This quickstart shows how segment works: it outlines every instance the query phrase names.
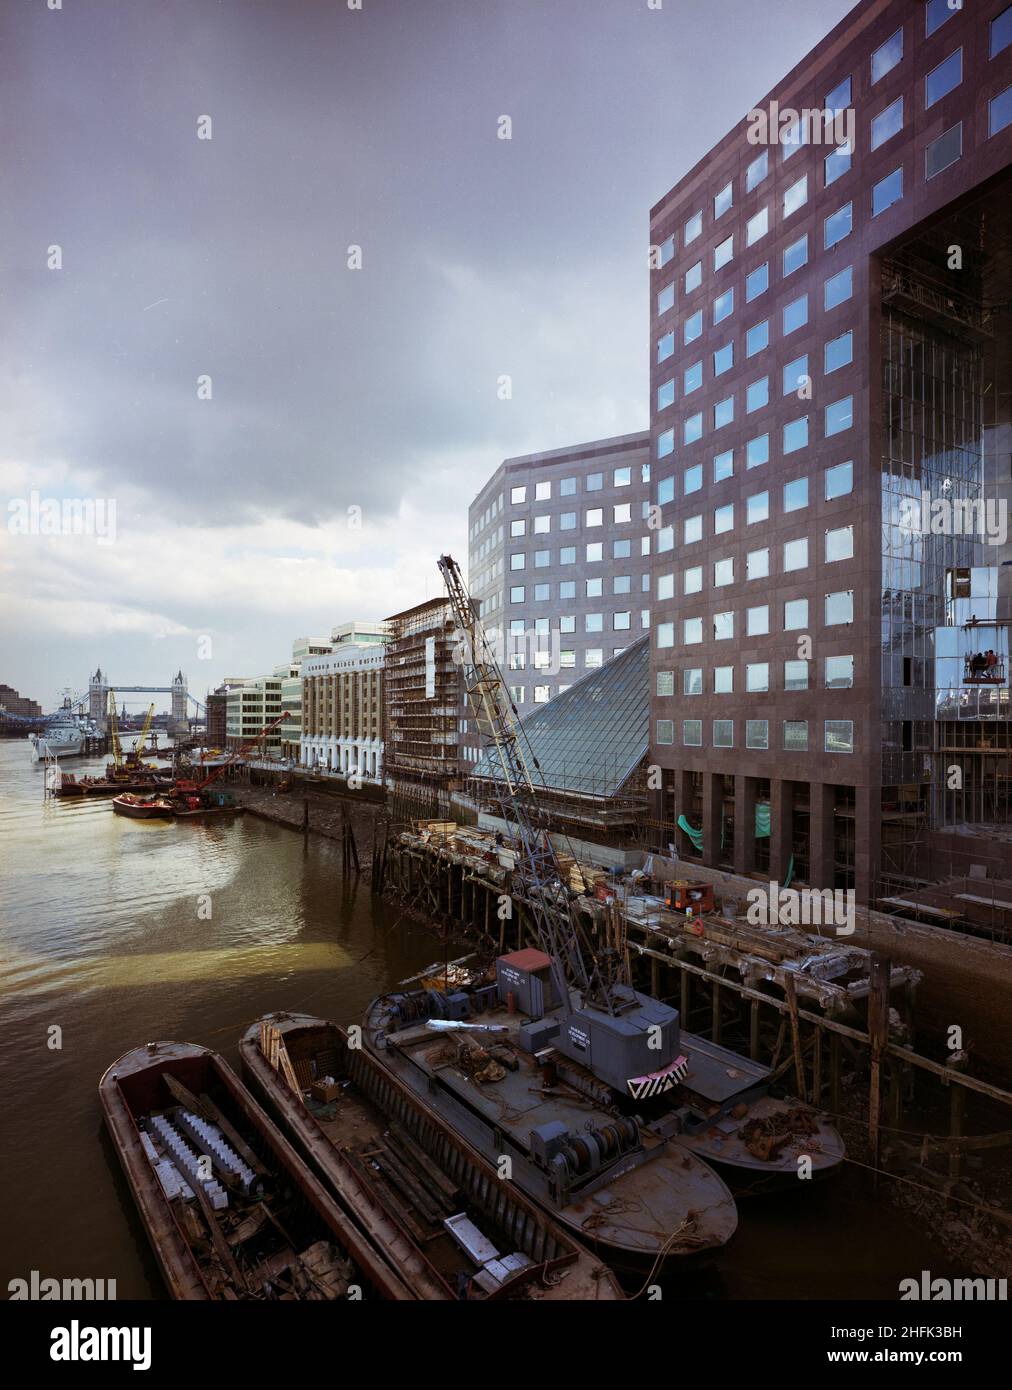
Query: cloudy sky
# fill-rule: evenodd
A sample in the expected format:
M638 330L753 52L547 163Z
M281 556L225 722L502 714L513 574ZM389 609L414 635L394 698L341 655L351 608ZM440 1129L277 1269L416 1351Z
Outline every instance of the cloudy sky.
M0 6L0 62L5 134L0 157L0 500L0 678L52 708L65 685L80 692L97 663L124 684L164 684L180 665L199 696L226 675L260 674L287 658L292 640L352 618L379 618L438 593L437 552L466 553L466 506L501 458L642 428L648 423L647 248L649 207L853 6L843 0L664 0L659 11L643 0L362 0L358 11L345 0L61 0L8 0ZM15 523L34 493L43 507L52 499L115 500L116 536L23 534ZM497 399L497 379L512 377L512 400ZM500 116L511 117L512 140L496 138ZM361 246L362 269L348 269L348 247Z

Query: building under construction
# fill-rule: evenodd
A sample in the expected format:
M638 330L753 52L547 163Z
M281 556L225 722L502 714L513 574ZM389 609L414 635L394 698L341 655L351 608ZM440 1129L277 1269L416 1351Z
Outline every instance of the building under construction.
M393 634L385 652L384 711L385 782L392 793L428 799L455 788L459 774L459 748L462 722L463 694L459 663L455 659L455 625L449 601L439 597L388 618Z

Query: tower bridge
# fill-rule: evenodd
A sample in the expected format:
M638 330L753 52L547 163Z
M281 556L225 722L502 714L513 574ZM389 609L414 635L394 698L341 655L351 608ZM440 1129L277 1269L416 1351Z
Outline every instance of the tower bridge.
M169 694L171 698L169 732L188 732L190 719L188 707L193 706L196 720L206 719L206 707L187 691L187 679L180 669L168 685L156 687L124 684L112 681L99 667L89 679L88 692L76 698L73 703L87 706L88 715L103 729L107 719L109 691L115 694Z

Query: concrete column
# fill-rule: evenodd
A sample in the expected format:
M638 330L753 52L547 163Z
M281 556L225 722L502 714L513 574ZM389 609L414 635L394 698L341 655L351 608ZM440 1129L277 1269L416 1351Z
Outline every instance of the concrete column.
M707 772L703 776L703 817L702 821L703 843L703 861L706 865L715 867L719 865L721 857L720 843L722 815L723 776Z
M793 782L779 779L771 779L770 786L770 878L780 884L784 882L791 859L793 838L792 834L793 810Z
M754 867L756 779L736 773L735 778L734 868L736 874L748 874Z
M833 784L810 782L809 787L809 856L810 860L809 881L811 887L818 890L832 889L834 885L833 852L833 825L834 795Z
M881 788L876 785L855 787L855 892L857 905L867 905L872 895L876 891L880 865L880 842Z

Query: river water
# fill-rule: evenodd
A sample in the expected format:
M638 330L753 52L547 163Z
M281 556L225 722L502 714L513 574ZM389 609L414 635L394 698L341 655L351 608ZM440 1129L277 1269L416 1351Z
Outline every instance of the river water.
M342 882L338 844L298 834L247 815L224 824L137 821L115 816L108 800L44 800L42 768L32 767L24 741L7 739L0 744L0 1162L3 1201L0 1288L17 1276L115 1278L118 1298L165 1297L162 1283L102 1122L96 1087L104 1069L126 1050L152 1039L208 1044L237 1066L237 1039L247 1023L270 1009L304 1009L348 1024L358 1022L366 1002L440 955L437 939L370 892L367 872L357 884ZM907 1219L873 1197L860 1170L848 1167L841 1178L800 1194L744 1201L736 1240L706 1269L678 1272L669 1282L675 1295L741 1298L895 1298L900 1278L950 1272L944 1257ZM67 762L77 775L100 772L106 759Z

